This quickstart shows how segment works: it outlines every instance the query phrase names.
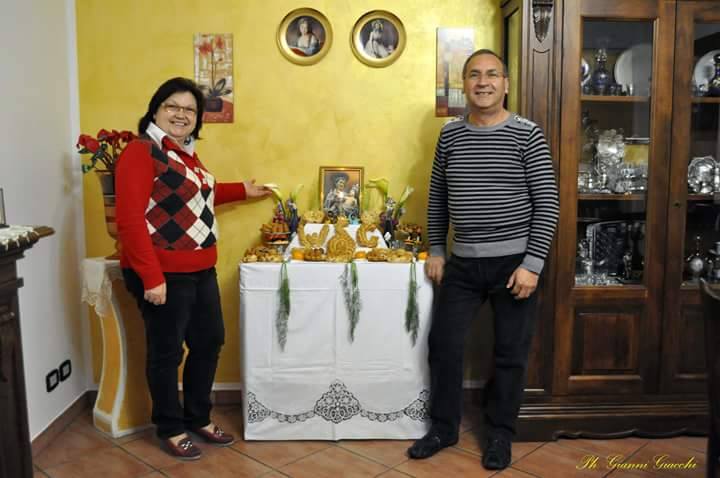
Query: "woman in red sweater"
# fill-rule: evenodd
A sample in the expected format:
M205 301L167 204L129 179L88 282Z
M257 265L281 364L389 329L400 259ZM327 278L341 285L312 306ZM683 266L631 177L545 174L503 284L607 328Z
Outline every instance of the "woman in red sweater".
M199 459L201 453L186 432L191 431L206 441L223 446L231 445L235 439L210 420L210 394L220 350L224 342L224 327L215 267L217 256L216 244L218 235L214 206L228 202L269 196L272 192L251 182L218 183L202 164L194 150L202 125L203 95L192 80L174 77L162 84L151 98L146 112L139 122L139 139L131 142L123 152L116 166L116 216L122 252L121 263L127 288L135 296L145 323L147 350L146 374L153 404L152 421L157 427L157 434L172 455L185 459ZM177 369L183 358L183 342L188 350L183 375L183 405L179 399L177 385Z

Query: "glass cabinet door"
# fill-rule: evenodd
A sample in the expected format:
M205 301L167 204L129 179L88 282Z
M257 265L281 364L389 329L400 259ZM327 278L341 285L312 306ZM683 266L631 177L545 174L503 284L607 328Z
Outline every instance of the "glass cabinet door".
M665 279L664 320L663 356L661 388L665 393L704 393L706 389L705 378L704 329L698 283L702 279L720 285L720 110L720 88L715 86L720 80L720 4L716 2L678 2L676 24L674 81L672 119L672 146L667 223L667 261Z
M687 107L691 113L687 163L687 206L684 237L682 283L683 287L695 288L700 278L720 284L720 208L716 199L720 199L720 130L718 126L720 113L720 23L696 22L694 26L689 92L686 96Z
M582 45L580 61L580 85L579 149L577 163L577 208L575 286L622 286L643 284L645 272L650 155L653 139L651 129L651 94L653 82L653 55L654 21L618 21L584 18L582 25Z

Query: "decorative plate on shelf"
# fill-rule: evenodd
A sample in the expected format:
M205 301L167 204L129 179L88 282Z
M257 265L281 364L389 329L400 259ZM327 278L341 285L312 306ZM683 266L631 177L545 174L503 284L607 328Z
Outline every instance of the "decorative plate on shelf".
M636 94L644 95L649 93L650 81L652 74L652 45L644 43L633 46L623 51L618 57L616 61L614 70L615 82L622 85L634 84L635 88Z
M688 184L693 192L703 194L712 192L712 187L714 170L716 166L716 162L712 156L705 156L703 157L695 157L690 161L688 169Z
M710 79L714 76L715 70L713 58L715 54L719 54L720 50L711 50L700 58L695 65L693 73L693 79L696 86L707 85Z
M583 86L590 80L591 76L591 72L590 67L588 63L585 59L586 58L581 57L581 85L584 85Z

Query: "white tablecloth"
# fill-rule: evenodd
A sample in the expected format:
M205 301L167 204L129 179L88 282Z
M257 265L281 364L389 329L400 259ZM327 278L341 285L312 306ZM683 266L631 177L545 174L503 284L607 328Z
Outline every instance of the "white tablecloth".
M254 263L240 265L240 330L242 347L244 430L246 440L345 439L408 439L421 437L428 429L429 374L427 364L427 341L432 303L432 285L425 279L422 262L417 264L419 331L415 346L405 328L405 319L411 264L397 264L357 262L358 282L362 307L353 342L349 339L349 321L340 280L346 264L292 262L287 265L291 303L286 346L283 351L278 343L275 321L279 300L280 264Z

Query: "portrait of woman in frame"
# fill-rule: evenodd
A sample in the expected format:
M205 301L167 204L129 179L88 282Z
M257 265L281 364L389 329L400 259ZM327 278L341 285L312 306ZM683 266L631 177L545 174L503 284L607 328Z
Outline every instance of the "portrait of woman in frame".
M293 63L301 65L310 65L316 63L326 55L332 43L332 30L329 22L323 14L316 10L308 8L300 8L292 11L285 17L278 28L277 37L278 46L282 54Z
M402 23L396 16L389 12L377 10L363 15L354 26L351 38L351 44L353 52L358 59L369 66L378 67L388 66L398 59L404 49L406 41L406 35Z

